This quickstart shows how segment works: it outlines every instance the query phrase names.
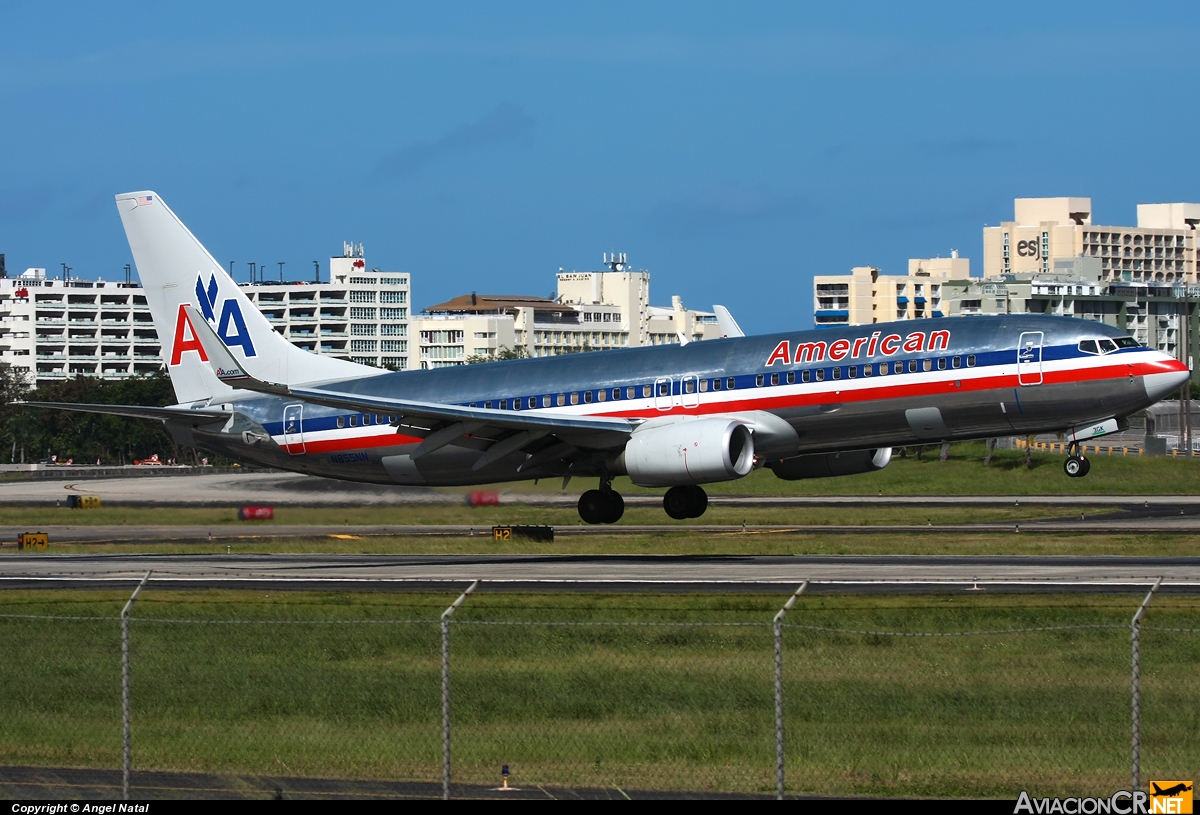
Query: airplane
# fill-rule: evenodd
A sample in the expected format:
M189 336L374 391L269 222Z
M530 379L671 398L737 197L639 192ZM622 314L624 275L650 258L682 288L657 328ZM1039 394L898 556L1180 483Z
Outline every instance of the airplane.
M141 191L116 195L117 205L159 337L178 405L159 407L42 403L36 406L159 419L178 443L260 465L345 480L400 485L453 486L548 478L596 477L599 487L582 493L577 510L585 523L616 523L625 503L611 485L622 474L641 487L665 488L663 508L672 519L699 518L709 503L702 485L738 479L763 466L785 481L871 472L887 466L894 446L1062 431L1069 441L1066 475L1084 477L1090 468L1079 443L1126 427L1126 417L1177 390L1191 375L1184 364L1102 323L1043 314L924 319L744 337L735 322L724 339L393 373L299 349L278 333L155 191Z
M1151 781L1153 789L1150 796L1157 797L1161 796L1170 797L1174 797L1184 792L1192 790L1194 788L1185 782L1178 783L1166 789L1162 789L1155 783Z

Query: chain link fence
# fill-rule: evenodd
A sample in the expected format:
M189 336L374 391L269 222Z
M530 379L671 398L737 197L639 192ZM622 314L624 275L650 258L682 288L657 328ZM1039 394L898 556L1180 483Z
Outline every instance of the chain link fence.
M262 777L283 788L296 779L331 779L349 785L388 781L421 784L423 794L469 795L503 785L547 789L851 796L1014 797L1022 789L1038 795L1103 795L1130 785L1134 666L1130 623L1142 597L1110 595L802 596L778 619L780 601L748 595L670 596L474 594L443 618L452 595L426 596L401 607L389 602L357 603L335 595L246 602L232 592L201 602L152 591L153 581L129 614L130 797L146 795L151 772L233 780L251 788ZM0 615L0 685L6 698L0 722L0 765L122 769L121 615L58 613L43 604L32 613ZM1140 620L1140 779L1191 777L1200 764L1200 597L1158 597Z

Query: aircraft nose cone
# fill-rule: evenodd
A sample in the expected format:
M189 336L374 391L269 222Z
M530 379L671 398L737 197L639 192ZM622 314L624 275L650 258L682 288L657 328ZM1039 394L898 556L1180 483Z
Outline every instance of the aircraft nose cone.
M1144 379L1144 386L1148 397L1155 401L1162 399L1180 388L1190 377L1190 371L1179 362L1172 360L1175 364L1176 369L1160 373L1145 374Z

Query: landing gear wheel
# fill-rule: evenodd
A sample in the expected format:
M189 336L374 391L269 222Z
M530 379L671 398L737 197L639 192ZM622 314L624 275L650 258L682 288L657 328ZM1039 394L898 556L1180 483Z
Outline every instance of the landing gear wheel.
M1064 471L1067 476L1074 478L1082 477L1090 466L1085 459L1073 455L1068 457L1064 463Z
M671 518L678 520L700 517L707 509L708 500L707 495L703 489L697 486L676 486L668 490L664 497L664 509Z
M598 524L606 522L606 518L610 510L609 502L604 493L599 490L588 490L581 495L578 504L578 511L581 519L587 524Z
M624 508L624 503L620 494L610 490L587 490L580 498L578 505L579 514L582 520L589 524L608 524L617 522L623 516Z
M1082 469L1078 477L1084 477L1089 473L1090 469L1090 460L1082 457Z
M601 493L606 496L608 507L608 511L603 522L609 524L615 523L620 520L623 515L624 509L624 502L622 496L614 491L608 490Z

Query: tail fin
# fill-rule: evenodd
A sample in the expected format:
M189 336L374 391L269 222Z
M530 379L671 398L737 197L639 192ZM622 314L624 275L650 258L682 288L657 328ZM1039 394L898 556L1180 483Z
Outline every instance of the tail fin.
M143 191L116 195L116 201L159 338L177 399L182 403L223 398L234 390L217 379L208 363L205 352L183 305L195 306L231 351L243 360L250 358L264 377L284 385L380 374L375 368L304 352L279 335L232 279L154 191Z

